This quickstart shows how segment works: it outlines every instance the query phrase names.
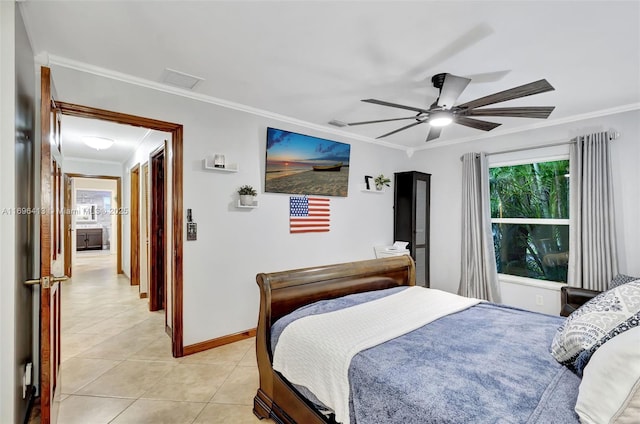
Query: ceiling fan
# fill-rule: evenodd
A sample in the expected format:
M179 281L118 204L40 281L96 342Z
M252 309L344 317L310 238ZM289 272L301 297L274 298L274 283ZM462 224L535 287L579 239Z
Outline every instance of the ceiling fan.
M490 131L502 124L476 119L470 117L484 116L533 118L546 119L554 109L554 106L482 108L484 106L541 93L554 90L547 80L543 79L457 105L454 104L472 79L457 76L447 73L441 73L433 76L431 80L435 88L439 88L439 95L436 101L427 109L393 103L375 99L363 99L364 102L413 111L418 113L415 116L368 121L347 123L348 126L352 126L403 120L414 120L415 122L377 137L379 139L399 132L421 124L429 124L430 128L426 141L430 141L439 137L444 126L454 123L485 131Z

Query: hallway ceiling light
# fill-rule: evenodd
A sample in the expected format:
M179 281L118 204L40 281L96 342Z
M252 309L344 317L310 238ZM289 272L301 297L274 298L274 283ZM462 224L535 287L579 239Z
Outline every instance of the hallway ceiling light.
M104 150L109 148L114 144L114 140L108 138L92 136L83 136L83 142L88 146L94 149L99 150Z

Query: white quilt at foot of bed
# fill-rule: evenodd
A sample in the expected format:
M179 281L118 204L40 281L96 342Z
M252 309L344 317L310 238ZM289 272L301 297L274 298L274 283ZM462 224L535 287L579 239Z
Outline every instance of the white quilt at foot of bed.
M282 333L274 352L273 368L281 373L292 383L306 386L323 403L334 410L337 422L350 423L349 410L349 392L348 371L352 358L359 352L405 334L446 315L461 311L480 302L482 300L463 297L443 291L414 286L400 292L369 302L332 312L304 317L289 324Z

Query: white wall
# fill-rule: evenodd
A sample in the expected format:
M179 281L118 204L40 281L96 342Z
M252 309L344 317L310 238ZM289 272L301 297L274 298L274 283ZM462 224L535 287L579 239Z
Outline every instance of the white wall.
M537 281L532 283L530 279L511 276L507 276L507 278L500 278L501 303L533 311L554 315L558 315L561 308L560 295L560 284L553 282L543 282Z
M219 122L205 141L185 149L185 210L192 207L194 220L198 223L198 242L185 242L185 286L193 283L193 290L184 290L185 305L207 314L191 313L185 309L185 328L189 327L189 338L185 335L185 343L210 338L211 330L204 325L228 322L229 333L255 327L258 308L258 291L254 276L260 272L268 272L315 265L374 258L373 245L391 243L393 234L393 191L380 195L360 192L359 187L365 175L390 174L402 167L406 155L402 152L359 142L351 142L350 181L348 198L333 197L331 201L331 233L290 235L288 227L288 195L263 193L266 126L271 126L346 142L350 141L293 125L275 122L249 115L242 115L230 110L221 110L215 115ZM228 162L238 162L240 170L236 175L202 170L202 158L215 152L225 153ZM236 189L246 183L258 188L259 209L237 209L235 205L237 200ZM185 147L190 141L185 127Z
M267 118L67 69L54 66L52 72L61 93L65 84L86 84L98 93L107 90L111 95L97 100L95 94L86 92L64 101L184 124L184 210L191 208L198 227L198 241L184 241L184 344L188 345L254 328L257 323L259 294L255 274L307 266L374 258L373 246L390 243L393 235L393 193L391 189L382 195L360 192L359 186L365 175L391 174L395 171L408 169L405 164L407 157L403 151L354 140ZM332 197L332 227L330 233L290 235L288 227L288 195L263 193L266 126L271 126L335 140L351 144L350 186L348 198ZM239 173L216 173L202 169L202 158L214 152L224 153L229 163L236 162L240 167ZM245 183L258 188L259 209L236 209L236 189ZM124 201L127 207L128 193L125 188Z
M461 200L461 154L473 151L495 152L521 147L566 141L578 135L613 129L617 130L621 135L611 146L618 251L620 272L640 276L640 225L637 218L637 212L640 208L640 173L638 165L640 161L640 111L632 111L523 132L434 148L416 152L411 159L411 167L432 174L431 199L431 286L455 293L459 285L461 252L460 242ZM504 302L524 307L535 305L535 296L539 295L546 299L550 296L558 296L556 289L552 295L546 289L532 290L528 288L516 290L512 287L506 287ZM533 309L547 311L548 301L540 308Z
M68 173L83 174L89 176L122 176L122 164L115 162L86 159L64 158L63 167L63 172Z
M205 311L208 316L192 314L185 310L185 328L189 327L191 341L206 339L210 331L205 322L213 324L225 322L236 331L256 326L258 306L258 292L254 276L260 272L268 272L308 266L374 258L373 245L391 244L393 233L393 193L391 189L382 195L360 192L359 186L365 174L375 175L381 172L389 176L401 167L402 160L406 160L404 153L357 142L351 142L351 152L349 196L345 198L333 197L331 201L331 233L290 235L288 227L288 195L262 193L267 121L246 117L255 122L238 126L237 134L229 140L215 134L212 139L224 140L226 146L215 148L204 144L185 152L185 165L192 170L185 174L185 208L192 208L194 220L198 223L198 242L185 242L185 286L193 283L193 290L185 290L185 304L196 310ZM224 174L201 170L201 159L215 150L225 153L228 161L239 162L241 171L236 174ZM258 209L237 209L235 189L244 184L249 184L259 188ZM284 124L268 123L273 126L322 137L323 134ZM226 305L233 305L237 310L232 313Z
M16 421L15 412L17 377L15 370L16 365L15 294L16 283L15 220L13 216L0 215L0 273L2 280L0 287L0 357L0 422L11 423ZM0 5L0 170L0 205L2 209L15 207L15 164L16 118L15 57L15 3L2 1Z

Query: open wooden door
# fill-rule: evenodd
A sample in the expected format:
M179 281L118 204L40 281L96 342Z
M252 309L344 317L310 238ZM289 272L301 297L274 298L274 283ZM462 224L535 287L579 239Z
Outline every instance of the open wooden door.
M166 315L166 304L165 300L166 286L166 212L166 197L165 158L166 146L164 145L150 153L150 162L151 182L150 193L151 197L150 224L151 241L150 248L149 303L149 310L154 312L165 308L165 317Z
M41 125L40 175L41 193L40 216L40 381L41 415L41 424L55 423L57 419L56 412L52 412L55 398L60 362L60 308L61 304L60 283L67 277L55 278L52 272L52 265L54 252L57 248L59 233L54 233L52 223L58 215L59 211L53 210L54 206L59 204L60 191L53 192L54 187L60 187L53 182L58 170L53 168L52 146L56 149L59 141L58 125L52 105L52 97L50 73L50 69L46 67L41 67Z

